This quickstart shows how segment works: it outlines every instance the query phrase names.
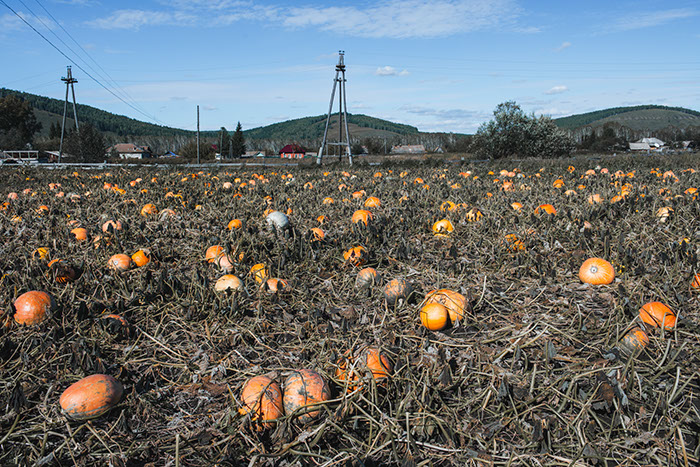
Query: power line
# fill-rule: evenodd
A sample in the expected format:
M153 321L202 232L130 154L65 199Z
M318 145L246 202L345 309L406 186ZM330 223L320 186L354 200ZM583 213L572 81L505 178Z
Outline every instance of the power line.
M73 37L46 8L39 0L35 0L35 1L53 21L80 49L102 72L102 73L96 70L87 62L85 62L90 69L107 81L119 92L126 98L145 113L145 110L136 102L134 98L127 93L126 90L122 89L119 85L109 74ZM27 9L69 49L77 56L79 55L74 51L56 34L34 13L29 8L22 0L19 0Z
M43 34L32 25L21 15L4 1L4 0L0 0L0 2L50 45L64 57L84 73L96 83L119 100L137 112L148 118L150 120L157 122L162 125L165 123L159 121L157 118L146 113L124 99L106 86L87 71L74 60L65 53Z

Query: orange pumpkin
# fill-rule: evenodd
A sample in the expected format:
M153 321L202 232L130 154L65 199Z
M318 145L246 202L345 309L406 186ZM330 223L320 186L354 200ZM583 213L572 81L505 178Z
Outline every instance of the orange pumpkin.
M464 318L469 308L466 297L460 293L449 289L440 289L431 291L427 294L424 303L437 303L445 306L448 312L450 320L453 323Z
M373 220L373 216L371 212L367 210L358 210L353 213L351 221L355 224L361 223L366 226Z
M455 229L452 224L448 219L443 219L438 221L433 224L432 228L434 235L439 236L445 237Z
M383 294L385 299L389 305L395 305L400 299L406 300L413 291L411 284L404 279L393 279L385 285Z
M143 206L140 211L141 216L148 217L146 216L154 215L158 213L158 209L153 204L149 203Z
M107 220L109 221L104 222L102 226L102 231L104 232L108 232L110 228L111 227L113 231L117 231L122 230L122 225L121 221Z
M700 273L699 273L695 275L691 283L691 288L698 289L700 289Z
M313 227L315 228L311 228L311 241L318 242L320 242L324 240L325 236L325 234L323 230L317 227Z
M659 327L663 326L666 329L673 329L676 325L677 318L675 313L666 305L660 302L651 302L646 304L639 310L640 318L643 322L653 327Z
M242 220L238 219L233 219L228 223L227 228L229 230L238 230L243 228L243 224Z
M550 204L543 204L538 206L535 210L535 214L538 215L542 213L545 213L549 215L556 215L556 209Z
M114 254L108 261L108 267L115 270L120 271L125 271L130 269L132 265L132 258L125 254Z
M241 397L244 406L240 409L242 414L250 414L250 419L255 430L260 431L273 426L273 422L284 415L284 411L282 391L278 383L266 376L261 375L254 377L247 381L243 388Z
M520 203L518 202L514 202L511 204L511 208L516 211L519 211L524 206Z
M13 304L15 309L14 318L15 322L21 325L31 325L38 324L45 320L49 311L52 310L55 305L52 298L48 293L41 291L29 291L19 296Z
M250 275L254 278L255 281L261 284L270 276L269 271L266 266L262 263L258 263L251 267L250 271Z
M288 376L283 385L284 389L283 400L285 412L290 415L296 411L310 405L329 400L331 396L330 388L325 380L320 374L313 370L309 369L301 369L303 370L294 371ZM299 414L299 421L306 422L316 418L320 415L320 409Z
M360 246L355 247L351 248L343 254L343 257L346 262L354 266L359 267L365 264L367 260L368 252L364 247Z
M62 411L67 417L76 420L84 420L96 418L102 415L119 403L123 393L123 387L121 383L110 375L96 374L84 378L73 384L64 391L59 400Z
M49 275L53 275L56 282L62 284L72 282L77 279L78 275L77 271L71 266L66 262L61 259L55 259L50 261L47 265L49 269Z
M224 251L223 247L219 245L215 245L207 248L205 252L205 260L210 263L214 263L217 259Z
M87 231L85 228L79 227L80 228L76 228L72 229L70 233L71 233L78 242L86 241L87 239Z
M228 255L222 252L215 260L214 263L219 267L222 272L231 273L234 269L234 262L232 258Z
M131 257L134 264L138 267L142 267L149 263L150 262L150 258L148 256L147 252L143 250L138 250L138 251L134 253Z
M393 364L386 354L376 347L362 347L353 353L349 350L338 360L335 374L337 379L341 381L347 381L348 385L348 390L354 390L361 386L357 383L364 374L371 374L379 386L390 377L393 372Z
M370 197L368 198L367 198L364 204L364 206L370 208L372 207L377 208L381 207L381 203L379 199L376 197Z
M647 334L644 330L639 327L634 327L628 331L620 341L620 345L625 352L631 354L646 347L649 342L649 338Z
M615 272L613 266L606 260L599 258L589 258L581 265L579 272L579 278L584 283L595 285L611 284L615 277Z
M268 292L273 294L284 291L290 286L286 280L277 278L270 278L265 281L265 287Z
M243 290L243 285L241 280L236 276L232 274L226 274L217 280L214 286L215 291L222 292L227 290L238 291Z
M432 331L438 331L444 329L449 324L449 314L447 308L441 304L437 303L427 303L420 309L420 318L423 326Z
M478 208L474 207L467 212L466 217L466 218L468 222L476 222L480 221L483 217L483 214Z
M379 283L380 279L379 275L375 269L371 267L367 267L359 271L357 275L355 283L355 287L361 289L366 289L370 288Z

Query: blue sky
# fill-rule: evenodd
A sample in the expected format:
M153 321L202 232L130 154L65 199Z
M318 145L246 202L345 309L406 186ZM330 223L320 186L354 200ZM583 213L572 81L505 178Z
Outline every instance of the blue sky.
M111 2L95 0L0 0L0 86L62 99L66 88L61 79L72 59L78 102L142 120L187 129L196 129L196 105L200 106L201 129L234 128L238 120L247 129L290 119L326 113L340 49L345 51L348 111L413 125L424 131L474 133L480 124L490 119L497 104L514 99L525 111L557 117L617 106L655 104L700 109L700 3L696 1L643 1L391 0L360 1L208 0L152 0ZM17 16L10 7L55 45L49 44Z

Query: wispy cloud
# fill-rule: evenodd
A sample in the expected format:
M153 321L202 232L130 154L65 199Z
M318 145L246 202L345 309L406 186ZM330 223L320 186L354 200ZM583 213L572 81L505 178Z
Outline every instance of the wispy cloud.
M564 85L556 85L558 86L554 86L545 92L545 94L549 95L558 94L568 91L568 87Z
M296 29L313 28L349 36L373 38L417 38L444 37L456 34L506 27L519 32L538 32L537 28L518 28L514 23L522 12L515 0L380 0L374 3L364 3L360 5L320 7L310 6L298 7L279 4L263 4L252 1L220 0L216 1L195 0L189 1L175 0L171 2L160 2L165 6L162 11L153 10L125 9L114 11L111 15L91 21L92 26L104 29L137 29L147 26L225 26L242 21L266 21Z
M613 28L619 31L625 31L662 25L673 21L695 17L700 15L700 10L689 8L679 8L673 9L656 11L638 12L625 16L614 23Z
M558 47L553 51L558 52L560 52L572 46L572 43L567 41L565 41Z
M399 71L393 67L389 66L385 66L383 67L378 67L375 72L375 75L380 76L406 76L410 74L406 69Z
M8 13L0 16L0 36L7 32L12 31L20 30L28 27L23 20L13 13ZM47 27L53 30L53 25L52 20L46 17L40 16L35 17L35 16L21 11L17 11L18 14L33 26L37 28L43 28Z
M192 25L196 23L196 17L183 11L168 12L162 11L134 10L118 10L113 13L109 17L97 19L88 23L93 26L102 29L120 29L137 30L144 26L177 25Z
M290 8L283 22L286 26L302 28L312 26L325 31L334 31L346 35L375 38L400 38L441 37L499 26L515 19L520 11L513 0L386 0L364 6L330 7L312 7Z

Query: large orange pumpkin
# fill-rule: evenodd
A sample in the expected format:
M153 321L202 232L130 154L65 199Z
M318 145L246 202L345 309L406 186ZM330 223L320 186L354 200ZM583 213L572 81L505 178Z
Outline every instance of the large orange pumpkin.
M615 277L615 272L613 266L606 260L599 258L589 258L581 265L579 272L579 278L584 283L595 285L611 284Z
M368 198L367 198L364 204L365 207L373 207L377 208L381 207L381 203L378 197L370 197Z
M64 391L59 400L62 411L66 416L74 420L85 420L95 418L107 412L119 402L123 393L123 387L121 383L110 375L96 374L84 378L73 384Z
M45 320L49 311L53 308L54 304L52 297L48 293L41 291L30 291L21 295L15 300L14 305L15 310L14 319L19 325L31 325L38 324Z
M261 375L254 377L247 381L242 390L242 399L244 406L240 411L245 414L250 414L250 419L255 429L259 431L273 426L273 422L284 415L282 391L278 383L266 376Z
M331 396L330 388L325 380L320 374L313 370L309 369L302 369L291 373L284 382L284 391L283 400L285 412L290 415L296 411L307 406L329 400ZM320 410L314 410L298 415L300 421L304 422L312 420L320 415Z
M433 303L438 303L446 307L451 322L453 323L459 320L463 320L469 308L466 297L460 293L449 289L440 289L431 291L426 295L425 302L426 304Z
M663 327L666 329L671 329L675 327L677 319L676 314L669 307L662 303L657 301L658 302L651 302L646 304L639 310L640 318L643 322L653 327Z

